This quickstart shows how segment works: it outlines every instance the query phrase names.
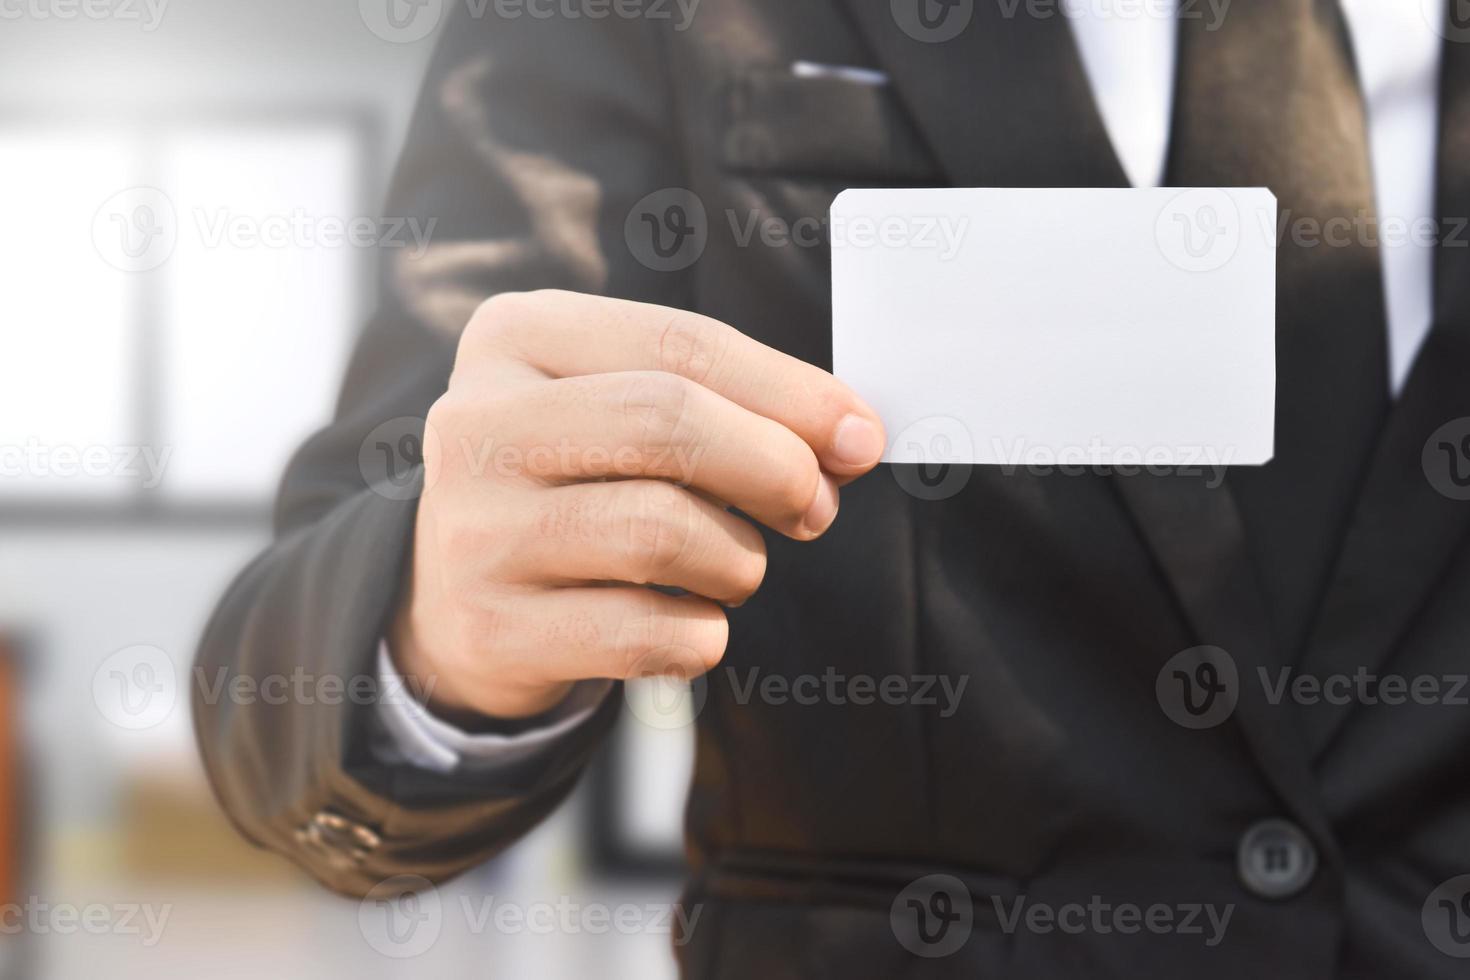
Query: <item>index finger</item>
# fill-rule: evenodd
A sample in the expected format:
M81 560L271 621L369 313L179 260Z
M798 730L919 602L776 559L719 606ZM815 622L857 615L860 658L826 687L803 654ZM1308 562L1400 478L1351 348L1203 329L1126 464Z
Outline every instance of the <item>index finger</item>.
M679 375L718 393L750 411L785 425L810 446L825 470L838 476L856 476L872 468L881 458L885 444L884 428L876 412L832 374L763 344L712 317L656 305L548 289L531 293L503 293L487 301L475 317L484 321L490 337L526 363L553 377L569 377L625 371L662 371Z

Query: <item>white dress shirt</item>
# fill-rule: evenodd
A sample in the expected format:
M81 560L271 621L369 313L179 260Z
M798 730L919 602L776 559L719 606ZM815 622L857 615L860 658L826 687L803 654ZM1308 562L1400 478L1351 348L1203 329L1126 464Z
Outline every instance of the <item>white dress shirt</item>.
M1438 86L1443 37L1431 26L1445 23L1447 0L1339 0L1348 21L1368 114L1370 149L1384 269L1391 387L1397 394L1430 327L1432 312L1433 236L1422 232L1435 213L1436 156L1438 128ZM1066 11L1103 120L1123 168L1135 187L1157 186L1162 179L1168 142L1177 44L1176 2L1139 3L1135 0L1065 0ZM1189 10L1195 16L1213 17L1209 4L1191 4ZM1168 7L1170 16L1157 16Z
M377 705L379 725L374 749L379 758L388 763L406 762L434 772L472 771L488 766L507 766L522 762L579 726L594 713L612 686L610 681L584 681L549 715L545 726L515 735L485 734L470 735L430 713L427 708L406 695L413 686L400 682L385 641L378 651L377 669L383 691L403 691L406 696L381 698Z
M1444 23L1446 0L1339 0L1348 19L1366 104L1388 316L1390 384L1397 395L1431 324L1434 236L1422 232L1435 213L1438 83L1443 37L1430 25ZM1071 25L1102 119L1126 174L1135 187L1157 186L1163 178L1168 146L1177 45L1176 0L1065 0L1062 8ZM608 692L607 681L582 684L541 729L513 736L465 734L408 699L386 699L379 705L378 754L389 761L404 760L441 773L515 764L585 722ZM394 690L397 678L385 644L378 655L383 690ZM1210 4L1195 4L1190 9L1197 16L1215 17ZM875 84L867 75L852 84Z

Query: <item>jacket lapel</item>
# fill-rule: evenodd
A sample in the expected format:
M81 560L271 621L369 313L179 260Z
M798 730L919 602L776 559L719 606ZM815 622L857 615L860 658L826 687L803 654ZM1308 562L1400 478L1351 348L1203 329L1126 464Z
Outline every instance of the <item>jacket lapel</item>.
M1462 440L1470 431L1470 249L1466 245L1468 230L1455 224L1470 213L1470 45L1446 41L1441 85L1438 211L1444 220L1435 271L1434 325L1417 357L1408 382L1375 449L1373 461L1301 667L1304 673L1315 675L1379 671L1408 632L1415 614L1426 604L1470 528L1470 503L1453 483L1470 464ZM1301 710L1304 729L1314 757L1324 752L1351 712L1351 705L1322 702ZM1457 431L1440 431L1456 420L1467 420Z
M947 30L964 25L955 37L940 41L917 40L900 25L892 3L872 0L841 0L844 7L885 67L928 143L955 186L1006 187L1127 187L1127 178L1112 148L1065 17L1036 18L1008 1L961 3L945 6ZM911 0L915 11L941 7L926 0Z
M1126 187L1129 183L1108 137L1066 18L1025 16L1023 8L1008 17L1006 3L974 3L971 23L953 39L931 44L913 38L900 27L887 2L844 0L845 6L875 52L952 182L958 186L1025 187ZM1243 691L1234 717L1275 789L1306 824L1328 840L1299 738L1285 714L1267 703L1256 679L1257 668L1275 663L1260 583L1245 547L1243 526L1229 486L1209 488L1203 478L1139 476L1111 481L1162 570L1199 643L1227 648L1240 670Z
M1277 662L1267 610L1256 569L1249 555L1244 526L1227 484L1211 489L1202 477L1140 475L1114 478L1114 483L1171 587L1198 642L1227 650L1239 673L1238 696L1234 717L1252 751L1278 795L1318 840L1330 840L1330 833L1300 739L1290 714L1271 704L1257 675Z

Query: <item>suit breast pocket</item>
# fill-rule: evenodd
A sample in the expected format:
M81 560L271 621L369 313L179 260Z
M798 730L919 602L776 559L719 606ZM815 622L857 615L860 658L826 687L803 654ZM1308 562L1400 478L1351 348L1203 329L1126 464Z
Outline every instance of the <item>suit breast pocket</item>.
M720 154L723 167L732 174L802 178L882 185L928 185L942 182L941 173L889 81L863 69L865 76L854 80L855 69L837 69L825 74L799 74L790 68L748 68L732 79L726 91Z

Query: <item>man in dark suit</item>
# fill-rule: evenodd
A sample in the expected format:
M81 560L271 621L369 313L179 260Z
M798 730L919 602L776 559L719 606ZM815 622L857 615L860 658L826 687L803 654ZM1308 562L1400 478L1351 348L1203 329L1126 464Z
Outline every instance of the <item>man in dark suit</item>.
M202 641L201 665L251 677L286 674L433 682L426 703L406 712L352 704L236 704L195 691L197 736L218 796L243 833L348 895L403 873L443 880L494 855L557 806L619 711L615 681L649 672L710 673L686 828L699 925L680 957L687 976L1148 976L1336 978L1460 977L1470 948L1469 712L1450 697L1470 631L1470 510L1460 477L1470 413L1470 255L1452 241L1453 215L1470 215L1470 59L1452 15L1435 62L1435 215L1446 238L1429 252L1432 320L1399 384L1391 384L1381 247L1371 235L1321 247L1285 234L1279 249L1277 459L1216 484L1204 476L965 471L933 493L912 472L872 473L887 437L872 410L831 375L827 250L746 240L730 214L797 227L849 186L1126 186L1129 181L1066 18L1008 3L710 0L684 28L652 15L541 19L452 13L393 186L393 213L438 218L432 249L384 263L380 309L358 344L335 421L303 447L284 478L274 543L231 587ZM1375 214L1368 120L1349 33L1333 0L1237 0L1217 22L1181 15L1165 184L1271 187L1292 227ZM740 685L755 676L948 679L954 703L873 697L761 698ZM1386 677L1443 680L1438 699L1385 698ZM1349 697L1318 697L1286 679L1368 677Z

